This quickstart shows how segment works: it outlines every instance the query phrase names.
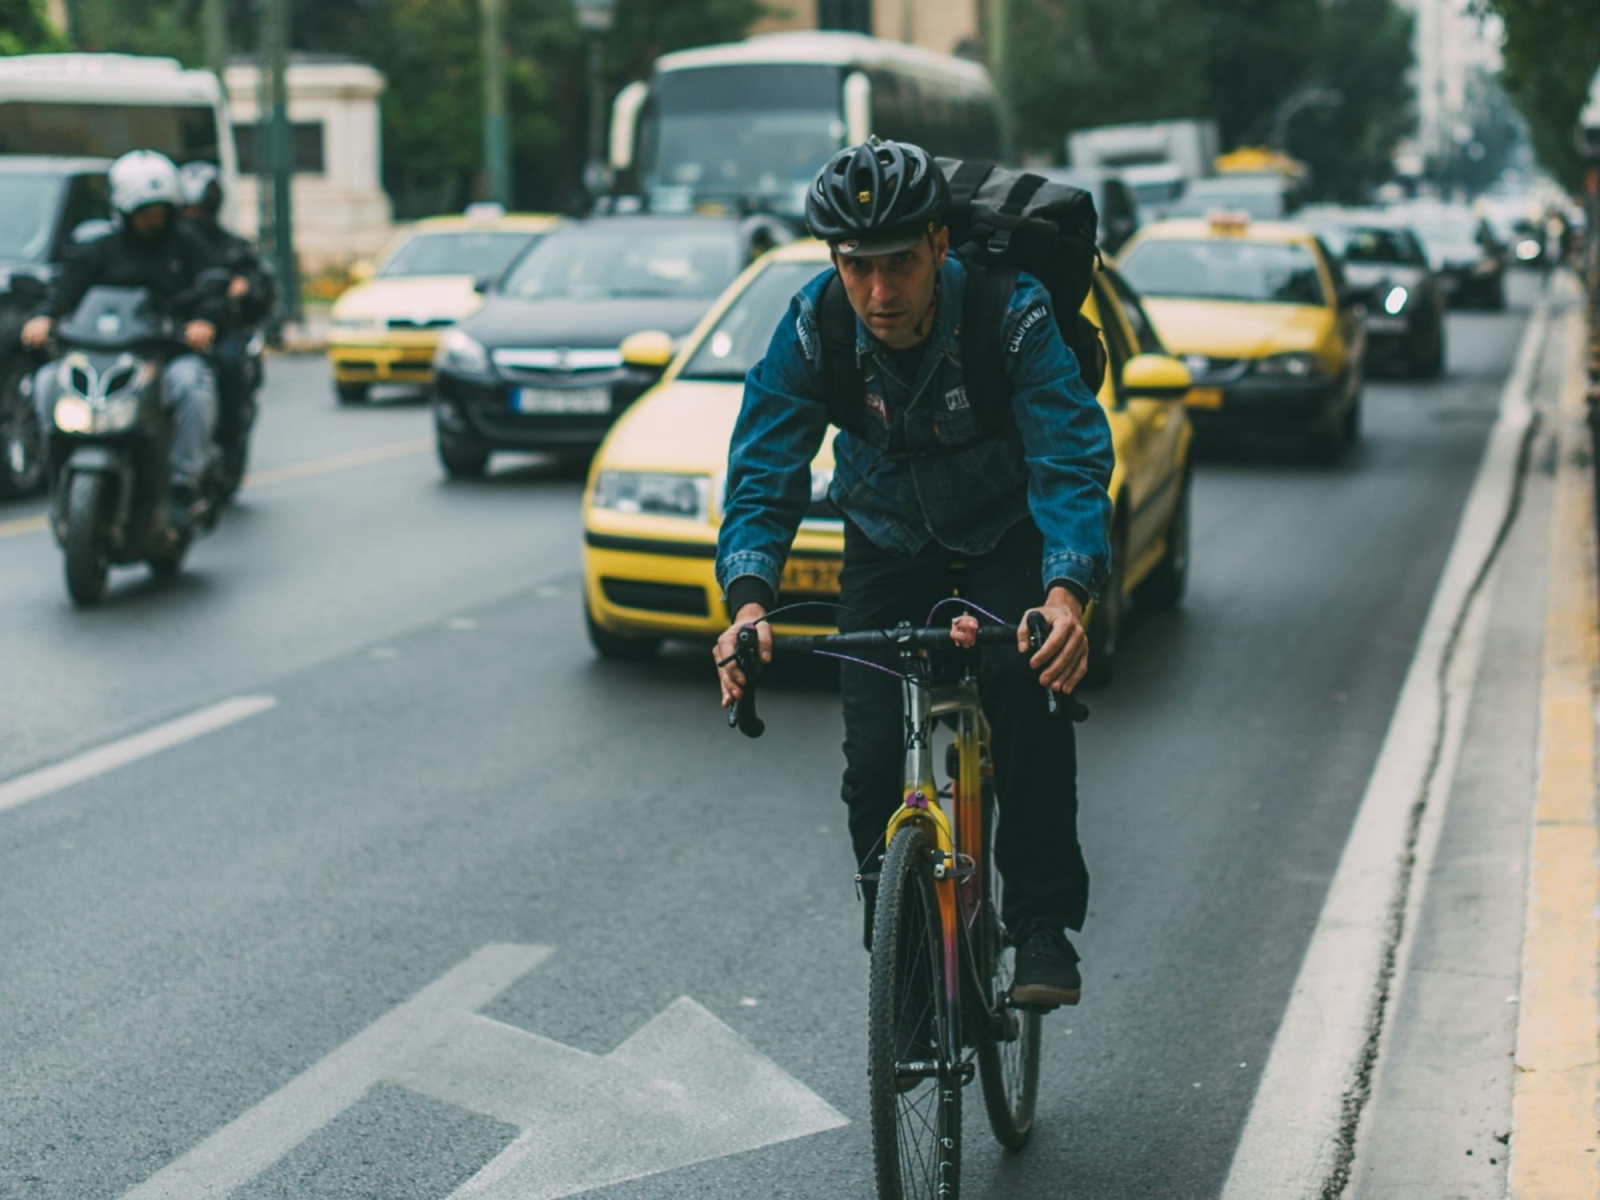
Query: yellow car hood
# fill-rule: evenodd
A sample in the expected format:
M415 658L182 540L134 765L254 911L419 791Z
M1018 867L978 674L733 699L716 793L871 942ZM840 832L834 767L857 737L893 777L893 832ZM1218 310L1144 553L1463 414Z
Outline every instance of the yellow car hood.
M1196 354L1229 358L1257 358L1268 354L1317 350L1325 335L1333 315L1327 310L1313 306L1204 300L1145 298L1143 304L1163 343L1173 355Z
M476 311L484 298L474 290L474 279L470 276L417 276L391 279L377 279L355 286L344 293L334 305L332 315L335 319L352 320L407 318L423 322L443 319L460 320Z
M611 430L595 464L602 469L651 470L719 475L726 469L730 442L744 393L744 382L672 381L647 394L632 406ZM818 467L832 467L832 437L826 440L815 461Z

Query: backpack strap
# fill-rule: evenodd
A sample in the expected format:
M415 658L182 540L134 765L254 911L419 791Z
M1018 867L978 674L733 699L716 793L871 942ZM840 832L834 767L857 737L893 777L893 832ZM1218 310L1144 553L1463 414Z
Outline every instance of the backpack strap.
M825 403L831 423L841 429L859 433L865 426L865 380L857 356L856 317L836 271L823 289L817 311Z
M964 291L959 339L961 348L963 381L975 415L985 434L990 435L1009 429L1014 422L1010 387L1005 374L1005 344L1003 322L1017 283L1017 268L1003 265L981 268L969 264Z
M1020 175L997 210L997 215L1005 221L991 233L985 248L988 254L997 259L1004 257L1008 249L1016 222L1034 196L1047 182L1043 177L1035 174L1025 173Z
M992 163L974 159L968 159L962 161L949 180L950 196L950 210L957 212L965 212L988 176L995 169Z

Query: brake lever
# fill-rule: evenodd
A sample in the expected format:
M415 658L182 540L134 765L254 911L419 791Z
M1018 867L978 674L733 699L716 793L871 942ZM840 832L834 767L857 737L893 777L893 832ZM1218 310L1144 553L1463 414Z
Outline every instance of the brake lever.
M738 632L735 653L737 665L745 677L744 694L730 705L728 712L729 728L736 728L748 738L759 738L764 732L766 726L757 713L755 698L755 688L761 672L759 633L754 625L747 624Z
M1081 723L1089 718L1090 710L1073 693L1059 694L1051 688L1047 693L1048 710L1051 715L1058 715L1063 711L1074 723ZM1033 610L1027 614L1027 623L1030 652L1035 653L1042 647L1049 635L1049 626L1042 614Z

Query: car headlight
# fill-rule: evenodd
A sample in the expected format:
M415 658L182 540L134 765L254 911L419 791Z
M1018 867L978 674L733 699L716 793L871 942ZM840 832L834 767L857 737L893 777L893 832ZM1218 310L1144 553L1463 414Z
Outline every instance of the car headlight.
M434 359L435 369L448 369L469 374L487 374L490 369L488 352L481 342L458 329L450 329L441 337Z
M1255 371L1262 375L1300 379L1314 378L1321 374L1320 363L1314 354L1303 352L1294 352L1268 356L1257 361Z
M54 411L54 418L57 428L68 433L89 433L94 425L94 413L90 405L86 400L73 396L66 396L57 401Z
M601 470L596 477L592 502L595 507L624 513L666 516L703 520L707 517L711 483L710 475Z
M1409 298L1409 294L1406 288L1396 285L1388 291L1383 304L1384 311L1390 315L1398 315L1404 308Z

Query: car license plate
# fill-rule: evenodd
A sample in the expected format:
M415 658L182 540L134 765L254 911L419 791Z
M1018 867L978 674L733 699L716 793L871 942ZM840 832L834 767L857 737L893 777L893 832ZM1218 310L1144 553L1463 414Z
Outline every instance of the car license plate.
M512 409L520 414L604 414L611 410L611 389L600 387L561 389L521 387L512 391Z
M839 590L840 562L833 560L790 560L783 570L780 586L783 591L806 593L836 594Z
M1404 317L1368 317L1366 327L1369 332L1385 334L1394 333L1404 333L1407 329L1407 322Z
M1218 387L1199 387L1190 389L1185 398L1186 407L1201 409L1220 409L1223 405L1223 390Z

